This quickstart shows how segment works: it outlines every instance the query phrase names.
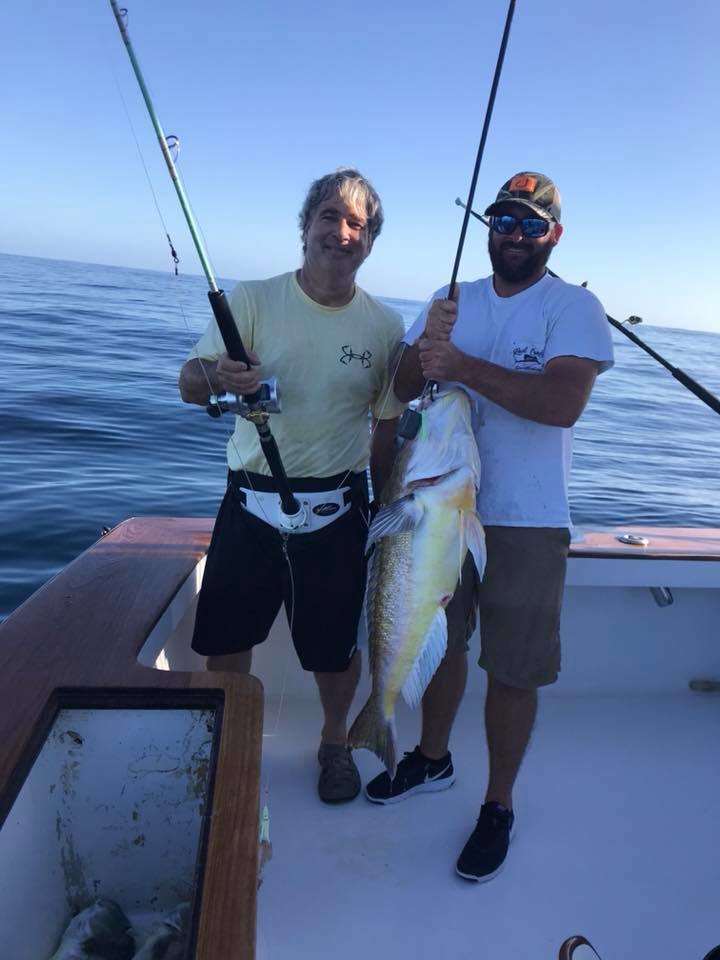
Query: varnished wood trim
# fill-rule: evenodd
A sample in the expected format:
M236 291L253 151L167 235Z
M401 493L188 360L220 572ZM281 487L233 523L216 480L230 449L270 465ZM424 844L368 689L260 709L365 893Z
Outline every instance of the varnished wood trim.
M598 558L644 560L683 560L720 562L720 530L716 528L679 528L630 526L607 531L588 532L570 545L570 558ZM626 532L643 536L648 540L648 546L624 544L616 538Z
M61 705L79 700L101 704L187 704L222 701L222 725L215 745L217 761L214 782L194 960L250 960L255 954L255 939L260 766L263 704L262 684L252 676L158 671L141 666L136 658L147 637L207 549L212 528L212 519L129 519L71 563L0 625L0 810L3 820L23 783Z

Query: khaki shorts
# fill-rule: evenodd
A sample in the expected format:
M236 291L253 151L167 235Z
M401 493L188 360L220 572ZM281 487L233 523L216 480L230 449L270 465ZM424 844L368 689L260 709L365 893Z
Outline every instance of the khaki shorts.
M479 606L481 645L480 666L496 679L511 686L530 689L556 682L560 666L560 645L559 628L570 534L566 528L542 528L487 526L485 530L487 553L487 564L482 583L478 584L472 558L469 554L464 564L462 579L446 611L448 622L448 650L469 649L468 642L476 624L476 607Z

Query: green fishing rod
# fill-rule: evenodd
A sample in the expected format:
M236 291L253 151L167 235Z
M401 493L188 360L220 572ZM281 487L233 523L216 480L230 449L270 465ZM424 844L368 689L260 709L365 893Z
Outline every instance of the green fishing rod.
M624 326L624 322L618 321L606 313L606 318L610 324L638 346L669 371L673 377L715 412L720 414L720 401L717 397L679 368L673 365L649 346L639 337ZM489 223L487 218L464 204L459 197L455 199L455 204L465 209L466 217L470 214L489 228ZM550 276L560 279L556 273L547 268ZM635 322L637 318L629 318Z
M516 0L510 0L484 120L482 131L468 193L467 204L468 211L472 206L493 110L516 4ZM420 427L422 415L419 411L408 408L402 415L398 429L398 436L404 439L411 439L415 437ZM466 211L461 230L452 271L447 298L452 299L454 295L459 268L469 221L470 213ZM428 380L425 385L420 398L421 404L431 398L437 385L434 381Z
M176 169L166 136L162 128L146 85L127 30L127 9L119 7L116 0L109 1L119 29L177 195L209 286L208 298L229 357L250 367L250 360L237 328L224 291L218 287L184 189ZM275 381L262 383L259 390L234 402L226 397L209 397L208 413L216 417L231 409L254 424L257 430L262 450L277 486L281 504L281 524L288 529L295 529L304 522L304 510L292 493L276 442L269 427L269 412L280 410Z

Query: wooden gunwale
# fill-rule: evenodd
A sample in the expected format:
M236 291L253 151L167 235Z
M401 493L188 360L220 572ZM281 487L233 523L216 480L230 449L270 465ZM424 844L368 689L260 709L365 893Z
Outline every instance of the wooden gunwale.
M106 706L129 701L160 707L203 702L221 704L222 716L198 922L195 960L219 960L254 957L257 885L259 782L262 735L263 694L261 682L252 676L160 671L141 666L136 656L173 597L206 552L212 528L212 519L134 518L120 524L35 593L0 626L0 818L4 821L60 706L75 694Z
M720 561L720 530L716 528L684 528L631 526L605 531L583 533L581 537L571 543L569 557L574 558L595 558L649 560ZM647 546L626 544L618 541L617 537L626 533L644 536L648 541Z

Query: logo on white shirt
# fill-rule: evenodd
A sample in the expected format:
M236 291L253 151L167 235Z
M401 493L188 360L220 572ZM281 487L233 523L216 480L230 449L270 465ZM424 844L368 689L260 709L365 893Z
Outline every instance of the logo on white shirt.
M512 349L514 369L522 371L535 372L543 371L544 366L544 345L540 345L529 341L514 341Z

